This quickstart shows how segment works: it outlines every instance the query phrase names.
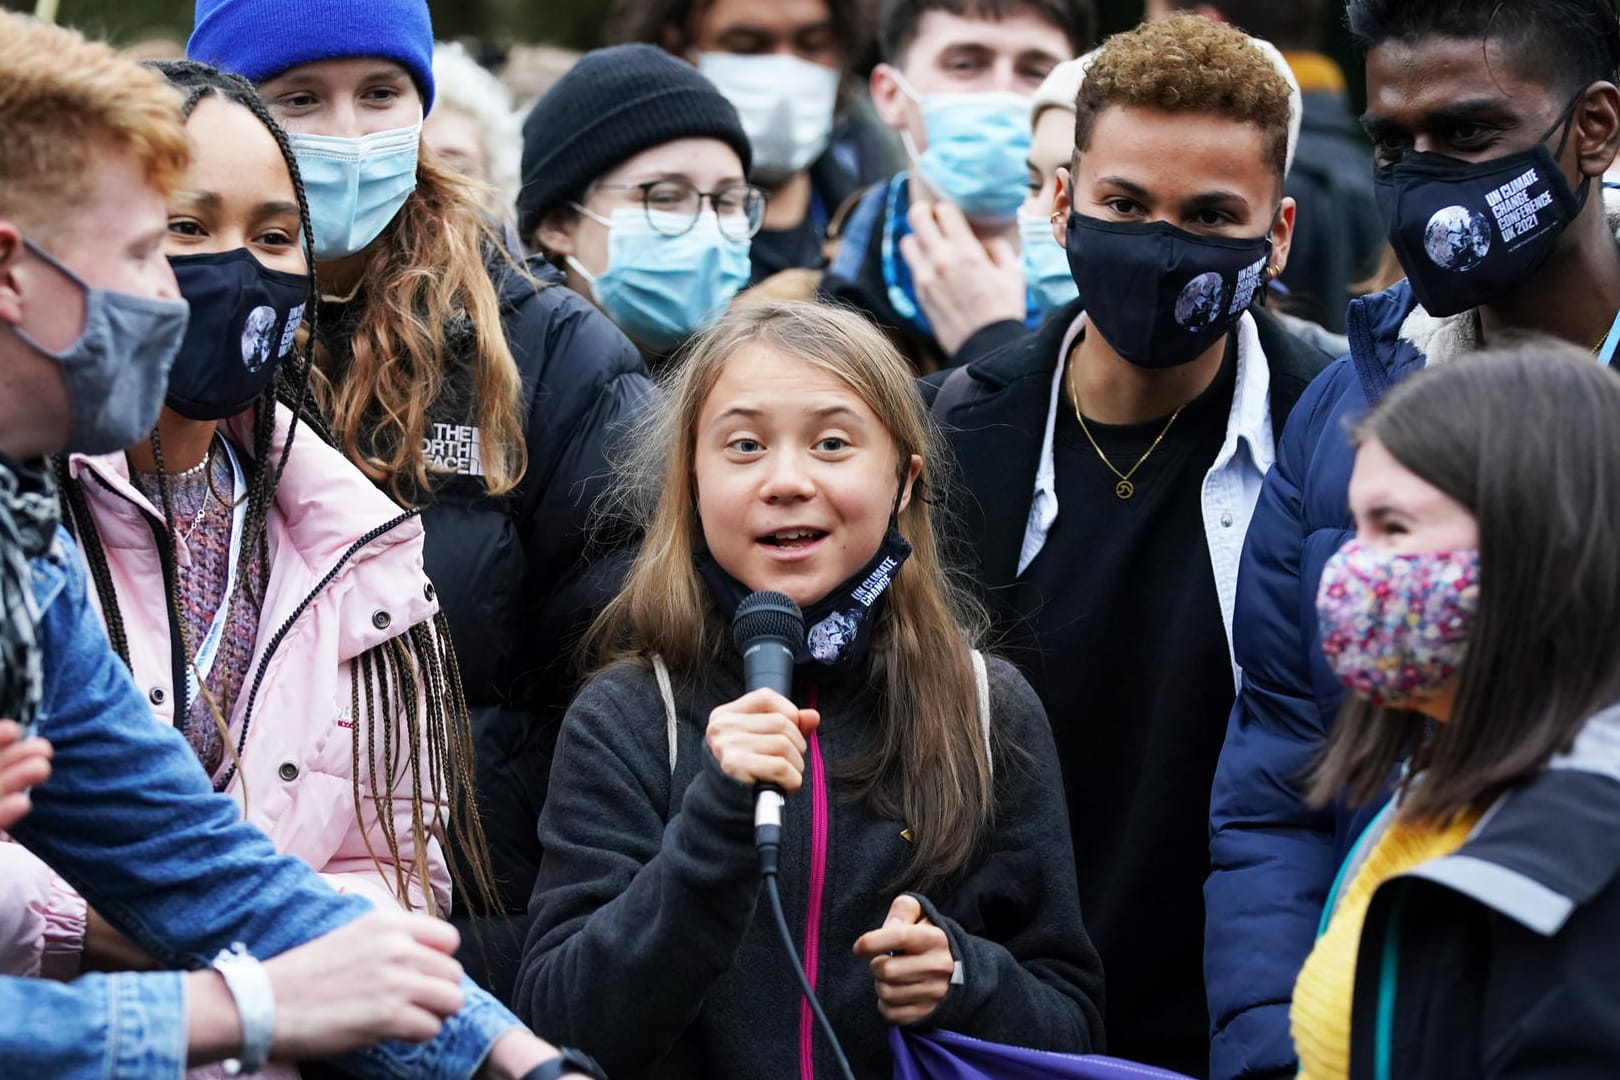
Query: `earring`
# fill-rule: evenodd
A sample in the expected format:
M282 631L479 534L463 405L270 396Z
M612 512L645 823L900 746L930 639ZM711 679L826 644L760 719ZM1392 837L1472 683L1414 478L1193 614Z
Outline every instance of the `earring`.
M1265 282L1269 284L1279 278L1282 272L1282 268L1275 263L1271 263L1266 267L1265 276Z
M1059 211L1054 211L1050 217L1049 222L1054 225L1062 222L1065 215Z

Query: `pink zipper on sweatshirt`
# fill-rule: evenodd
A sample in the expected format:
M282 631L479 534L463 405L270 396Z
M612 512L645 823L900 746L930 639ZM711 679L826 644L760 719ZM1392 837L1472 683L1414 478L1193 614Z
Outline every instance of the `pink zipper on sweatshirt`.
M818 732L812 732L809 738L809 776L812 805L811 856L804 941L803 964L812 992L816 989L817 983L821 913L825 884L827 855L828 809L824 767ZM814 1016L807 1000L800 1001L799 1050L801 1080L814 1080L813 1052L815 1032ZM812 683L806 687L806 708L817 708L817 687Z

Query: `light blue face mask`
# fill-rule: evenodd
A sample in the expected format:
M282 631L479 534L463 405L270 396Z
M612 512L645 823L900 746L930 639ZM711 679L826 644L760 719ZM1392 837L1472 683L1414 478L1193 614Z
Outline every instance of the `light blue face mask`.
M1076 299L1079 294L1069 264L1067 250L1055 241L1051 223L1048 218L1020 214L1018 218L1022 260L1028 292L1041 312L1047 314Z
M421 131L421 123L409 127L353 138L289 133L289 141L296 157L309 206L315 258L320 261L340 259L365 249L396 216L415 186Z
M570 255L567 263L590 283L595 301L631 338L652 349L668 353L720 315L750 277L750 243L726 238L713 211L701 214L689 230L680 236L668 236L654 229L648 215L656 215L669 232L678 231L689 219L684 215L638 209L617 209L607 219L575 203L574 209L609 229L608 266L603 272L594 276Z
M918 155L908 134L903 140L925 182L941 196L954 203L968 218L981 221L1011 221L1027 194L1027 161L1032 141L1030 99L1010 92L917 94L902 80L901 89L919 103L928 146Z

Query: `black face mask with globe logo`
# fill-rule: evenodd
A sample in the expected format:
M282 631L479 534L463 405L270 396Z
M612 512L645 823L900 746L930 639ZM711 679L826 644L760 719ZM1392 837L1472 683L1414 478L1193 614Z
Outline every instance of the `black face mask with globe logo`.
M869 562L824 597L802 607L807 639L795 652L796 665L818 665L823 672L852 669L864 662L871 642L877 606L912 551L912 545L901 535L897 523L893 521ZM705 547L694 555L695 566L720 611L728 620L753 589L733 578Z
M1067 257L1089 323L1121 358L1140 367L1155 369L1177 367L1196 360L1221 340L1261 294L1272 249L1271 235L1239 238L1193 234L1164 221L1129 223L1106 221L1071 212L1067 232Z
M1378 169L1375 178L1377 199L1391 246L1407 275L1415 296L1430 315L1445 317L1491 303L1525 282L1551 255L1561 234L1585 206L1591 177L1583 178L1579 191L1573 190L1557 162L1569 137L1574 110L1585 96L1583 91L1535 145L1523 151L1477 163L1428 152L1408 152L1392 164ZM1556 154L1545 143L1562 126L1563 134Z
M248 250L240 248L228 252L169 257L182 297L189 303L191 315L183 343L171 369L165 403L181 415L194 420L218 420L233 416L249 407L269 385L279 365L292 350L311 286L311 276L272 270L262 265Z

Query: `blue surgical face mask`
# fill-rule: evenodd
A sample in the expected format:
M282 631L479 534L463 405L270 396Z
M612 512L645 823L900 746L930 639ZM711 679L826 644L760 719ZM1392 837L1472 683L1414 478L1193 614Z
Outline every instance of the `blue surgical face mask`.
M918 155L908 133L902 135L908 151L925 182L972 220L1011 222L1027 194L1027 164L1032 138L1029 98L1007 92L918 94L896 73L903 92L919 103L928 147Z
M1075 300L1080 295L1069 264L1067 249L1056 242L1051 221L1041 216L1020 214L1018 219L1021 244L1021 255L1028 292L1041 312L1047 314Z
M648 215L657 215L670 233L686 224L686 216L639 209L617 209L607 219L575 203L575 209L609 230L608 266L603 272L594 276L571 256L567 263L590 283L595 302L631 337L653 350L671 351L718 316L750 278L750 244L726 238L714 213L706 212L681 236L668 236L654 229Z
M68 450L96 455L123 449L149 433L157 421L171 367L185 336L190 310L185 300L151 298L92 287L52 256L25 238L26 248L84 290L84 323L79 338L64 349L52 351L15 326L12 331L26 343L61 366L72 414Z
M320 261L340 259L365 249L395 217L415 187L421 132L421 123L409 127L355 138L289 133L289 141L296 157L309 206L315 258Z

